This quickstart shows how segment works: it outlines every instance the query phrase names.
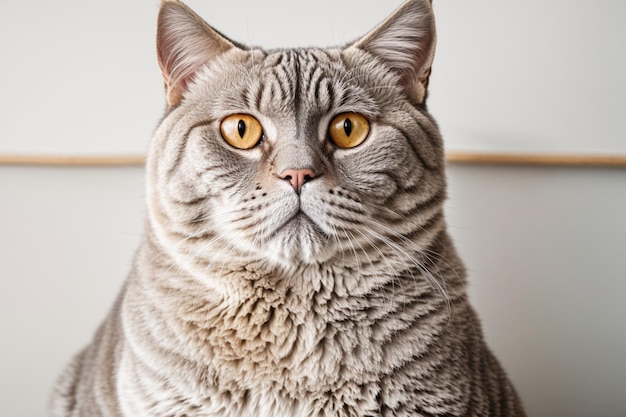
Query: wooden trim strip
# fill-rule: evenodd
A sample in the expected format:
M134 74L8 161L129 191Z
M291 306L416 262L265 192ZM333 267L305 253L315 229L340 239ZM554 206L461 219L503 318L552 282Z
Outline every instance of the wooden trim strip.
M583 166L626 167L626 155L591 155L559 154L528 154L506 153L456 152L446 152L446 158L449 163L454 163L488 165L529 165L552 166ZM0 155L0 165L45 166L92 167L141 166L145 164L145 156L135 155L111 156L51 156L29 155Z
M446 152L446 160L451 163L480 164L513 165L530 165L553 166L581 166L614 167L626 167L626 155L622 155L560 154L534 154L500 153L464 152Z
M53 156L31 155L0 155L0 165L15 165L38 166L53 166L88 167L104 167L127 166L141 166L145 164L145 157L137 155L111 156Z

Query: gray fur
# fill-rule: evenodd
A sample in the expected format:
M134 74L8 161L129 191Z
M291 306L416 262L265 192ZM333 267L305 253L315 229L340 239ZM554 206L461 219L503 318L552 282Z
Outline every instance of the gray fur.
M131 272L115 306L89 346L76 356L59 380L51 404L52 417L367 416L524 416L521 405L507 377L484 343L477 317L467 301L465 272L446 231L443 208L446 190L442 141L435 123L423 104L434 47L434 27L429 0L411 0L368 36L345 48L266 51L246 48L222 37L180 3L170 0L161 3L159 51L170 107L154 136L147 165L149 222ZM219 121L233 113L248 113L262 122L265 141L251 150L237 150L220 138ZM338 149L329 142L326 132L331 119L341 112L358 112L370 120L371 131L366 141L354 149ZM317 175L298 194L279 174L287 168L312 168ZM198 47L205 38L207 50Z

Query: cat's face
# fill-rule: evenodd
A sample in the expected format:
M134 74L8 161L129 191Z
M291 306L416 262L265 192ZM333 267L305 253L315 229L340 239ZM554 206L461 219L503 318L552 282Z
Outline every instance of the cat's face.
M410 1L368 36L345 48L265 51L241 47L218 34L180 3L168 0L162 4L159 27L159 49L170 108L155 136L149 164L149 196L152 223L162 243L193 265L211 264L220 259L257 259L285 265L325 262L335 257L367 253L366 247L397 245L412 234L429 229L429 223L440 221L441 204L445 195L441 143L437 128L423 106L434 41L432 15L427 1Z

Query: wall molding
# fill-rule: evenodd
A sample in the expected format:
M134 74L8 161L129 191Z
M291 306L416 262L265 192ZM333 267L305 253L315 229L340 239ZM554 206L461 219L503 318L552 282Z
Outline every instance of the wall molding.
M89 167L104 167L127 166L141 166L145 164L145 156L139 155L119 155L97 156L82 156L60 155L0 155L0 165L42 166Z
M547 166L574 166L619 167L626 168L626 155L546 154L492 153L450 151L446 153L446 158L449 163L484 165L524 165ZM29 166L91 167L141 166L145 164L145 156L137 155L81 156L59 155L0 155L0 165Z
M480 152L454 152L450 151L445 154L449 163L504 165L532 165L555 166L593 166L616 167L626 167L626 155L588 154L566 154L534 153L502 153Z

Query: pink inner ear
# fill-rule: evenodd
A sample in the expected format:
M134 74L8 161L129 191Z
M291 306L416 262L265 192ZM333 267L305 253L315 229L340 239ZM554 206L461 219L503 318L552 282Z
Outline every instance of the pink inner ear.
M166 91L168 103L172 106L178 105L197 71L202 67L205 62L197 61L201 57L185 56L186 50L175 48L176 43L171 44L159 45L159 51L161 70L166 86Z
M157 32L157 49L159 62L167 91L167 99L170 106L178 105L197 71L209 61L222 54L234 47L232 43L214 30L190 9L180 2L167 1L162 3L159 14Z

